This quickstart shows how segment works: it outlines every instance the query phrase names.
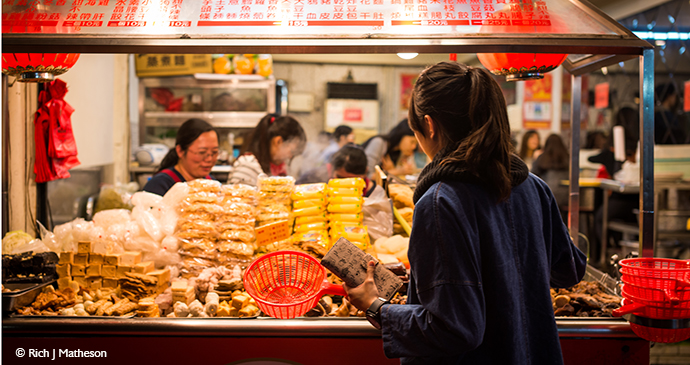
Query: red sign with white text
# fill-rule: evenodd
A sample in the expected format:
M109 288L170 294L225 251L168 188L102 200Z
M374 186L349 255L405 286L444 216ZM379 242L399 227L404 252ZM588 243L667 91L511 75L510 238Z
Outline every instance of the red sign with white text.
M600 83L595 86L595 108L600 109L606 109L609 105L609 83Z

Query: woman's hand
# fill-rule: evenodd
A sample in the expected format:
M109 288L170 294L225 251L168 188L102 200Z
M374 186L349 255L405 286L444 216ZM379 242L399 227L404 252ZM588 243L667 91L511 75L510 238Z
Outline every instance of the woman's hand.
M390 157L390 156L387 155L382 158L382 162L381 166L383 169L385 171L390 173L391 171L395 170L395 166L393 162Z
M349 287L343 283L343 287L348 294L348 299L350 303L360 310L365 311L371 306L375 299L379 297L379 293L374 281L374 274L377 263L374 261L369 261L367 268L367 276L364 282L360 285L354 288Z

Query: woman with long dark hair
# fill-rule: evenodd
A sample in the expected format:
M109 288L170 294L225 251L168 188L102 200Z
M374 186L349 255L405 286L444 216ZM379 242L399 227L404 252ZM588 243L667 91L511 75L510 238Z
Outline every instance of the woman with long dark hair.
M211 179L210 173L217 160L219 153L218 134L211 125L202 119L189 119L182 124L177 133L175 147L169 150L153 176L144 187L144 191L154 193L162 196L177 182L183 182L202 178Z
M418 143L414 137L414 132L410 129L407 118L400 122L386 135L378 135L371 138L362 144L368 159L368 173L373 174L376 165L378 165L389 174L398 175L406 175L415 173L417 169L415 162L414 155Z
M542 145L541 147L540 137L537 131L533 130L529 130L524 133L520 146L519 156L530 168L534 161L539 155L541 151Z
M241 156L233 163L233 170L229 178L229 183L243 183L256 186L259 173L264 173L270 176L287 176L287 163L294 157L302 153L306 142L306 135L298 121L289 116L282 116L274 114L267 114L260 121L242 147Z
M563 362L549 287L569 287L581 281L586 267L586 257L573 244L561 219L555 199L544 182L530 174L526 165L512 150L505 100L498 84L486 70L448 62L442 62L423 70L415 85L409 111L410 125L423 151L432 161L421 173L414 193L415 213L409 245L410 276L407 305L389 305L385 299L379 298L374 279L375 261L368 262L366 281L356 288L345 287L352 305L367 312L367 318L382 330L384 352L389 358L401 357L401 363L534 364L558 364Z

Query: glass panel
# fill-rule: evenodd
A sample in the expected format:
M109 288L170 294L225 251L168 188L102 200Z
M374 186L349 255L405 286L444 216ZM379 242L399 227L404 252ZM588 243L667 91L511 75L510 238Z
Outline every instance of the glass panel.
M211 94L209 111L267 111L267 89L253 89L249 88L237 89L218 88L220 89L210 89Z
M159 112L204 111L203 104L203 93L201 88L182 88L160 87L147 87L145 93L144 108L145 112Z
M177 0L163 2L135 1L137 6L121 6L119 1L99 1L76 7L69 1L35 7L35 2L5 0L3 4L2 33L11 33L134 35L171 35L188 34L193 37L213 35L225 38L242 37L311 36L320 37L337 36L353 38L381 35L391 38L407 35L434 35L446 38L484 33L481 26L494 25L493 33L584 34L613 35L620 26L616 23L604 24L594 19L569 0L540 1L536 0L365 0L355 1L333 0L251 0L224 2L220 7L215 1ZM519 26L519 30L496 30L495 26ZM552 22L562 22L564 26L550 27Z

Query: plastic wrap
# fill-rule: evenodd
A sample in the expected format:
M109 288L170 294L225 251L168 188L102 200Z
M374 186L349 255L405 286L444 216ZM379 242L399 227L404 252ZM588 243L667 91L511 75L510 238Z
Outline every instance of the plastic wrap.
M6 234L2 241L2 254L17 254L30 251L37 253L46 252L51 250L39 239L35 239L25 232L21 231L11 231Z
M158 221L148 209L136 205L132 212L132 218L138 222L138 223L144 230L154 241L159 242L163 239L163 233L160 225Z
M131 202L133 206L139 206L147 208L151 208L159 206L162 201L163 201L163 197L159 196L159 195L147 192L141 191L133 194L131 198Z
M167 192L159 204L160 207L165 206L175 208L179 206L181 201L188 195L190 188L186 183L180 182L173 185Z
M64 224L60 225L54 227L53 232L54 238L56 242L59 246L61 251L76 251L77 245L76 240L73 235L73 222L69 222Z
M393 233L393 214L390 201L387 197L383 188L377 187L368 198L365 199L362 210L363 222L368 228L369 234L373 240L383 237L390 237Z
M326 183L316 183L314 184L304 184L296 186L292 195L292 200L318 199L326 199Z
M97 212L93 217L93 221L96 226L103 227L104 229L111 225L116 224L124 224L130 221L130 211L125 209L113 209Z
M217 194L221 193L221 184L219 181L206 179L197 179L186 182L189 187L189 193L192 194L199 192L208 192Z

